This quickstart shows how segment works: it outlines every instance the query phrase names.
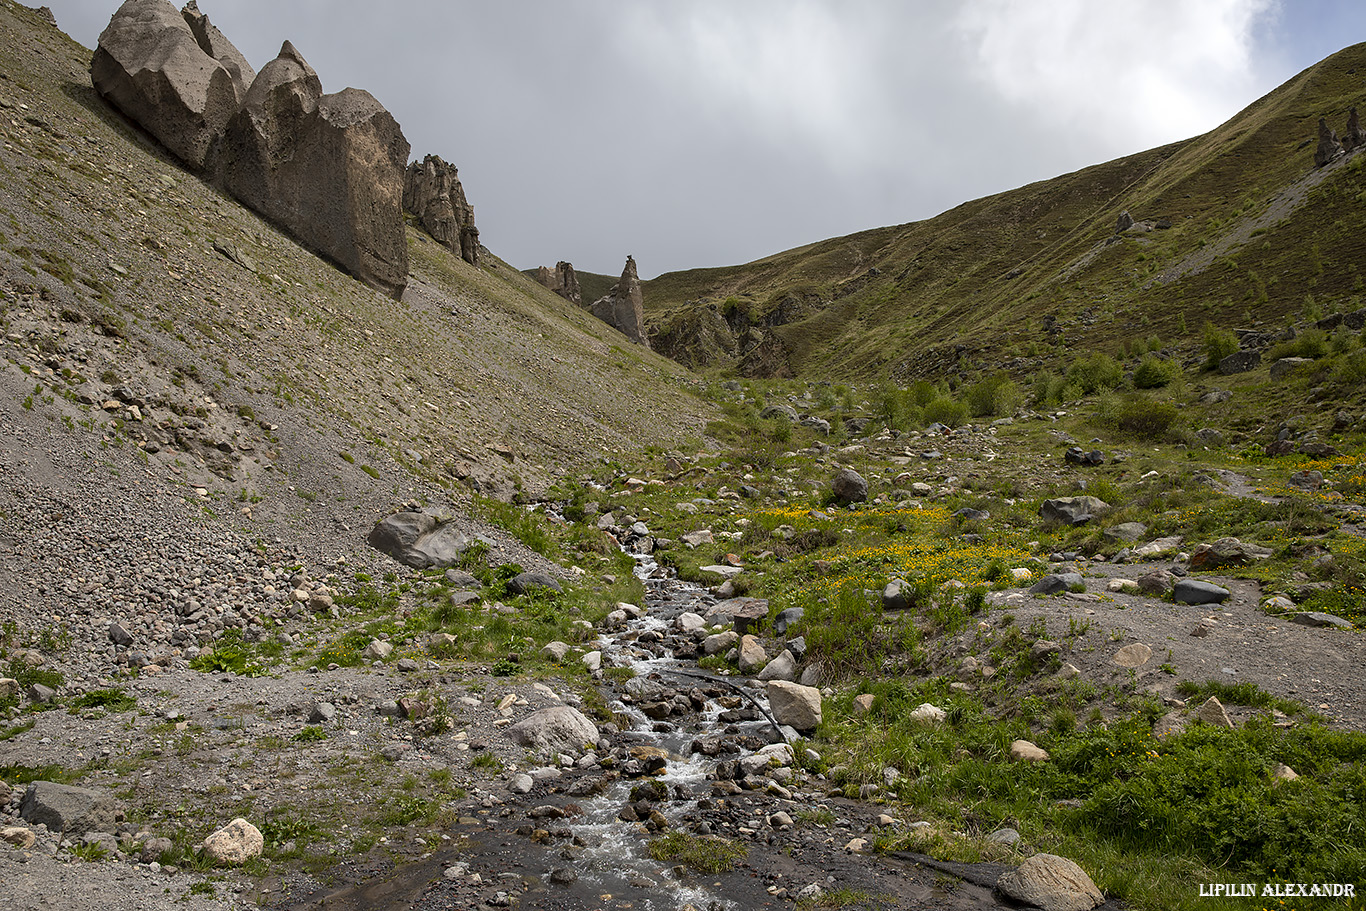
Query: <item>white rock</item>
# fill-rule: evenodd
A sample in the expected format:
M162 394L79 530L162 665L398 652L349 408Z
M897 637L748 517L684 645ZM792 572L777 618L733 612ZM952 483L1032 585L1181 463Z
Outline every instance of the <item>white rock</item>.
M946 720L947 712L929 703L924 703L910 713L908 717L913 721L935 725L942 723Z
M264 847L264 840L260 830L243 818L237 818L210 835L203 843L204 853L217 863L236 865L261 855Z

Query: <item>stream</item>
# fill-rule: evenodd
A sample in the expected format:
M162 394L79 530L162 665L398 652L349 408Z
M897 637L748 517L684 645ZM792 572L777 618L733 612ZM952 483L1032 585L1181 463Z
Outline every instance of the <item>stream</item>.
M633 554L646 594L641 608L585 646L602 651L602 669L631 667L635 676L619 686L606 674L601 685L619 730L604 729L613 749L598 758L606 773L586 759L587 774L570 773L520 798L514 796L484 820L451 830L463 839L459 848L440 850L418 862L360 877L366 881L292 907L337 909L410 908L431 911L474 908L652 911L724 911L792 907L795 900L819 898L821 891L856 885L882 908L978 908L995 906L988 889L942 876L945 871L891 858L871 859L845 847L861 835L871 841L876 805L836 798L797 785L792 750L768 710L765 684L742 676L715 676L697 668L703 637L730 618L707 616L718 601L705 589L679 579L647 555ZM651 858L648 844L670 832L720 837L749 851L732 871L700 874L677 861ZM704 617L705 629L694 618L687 630L679 620L689 613Z

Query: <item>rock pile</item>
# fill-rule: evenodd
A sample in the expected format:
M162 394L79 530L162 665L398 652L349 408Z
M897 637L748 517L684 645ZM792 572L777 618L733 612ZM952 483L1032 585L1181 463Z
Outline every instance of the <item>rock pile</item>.
M537 281L544 286L570 301L576 304L582 305L582 296L576 273L571 263L561 261L556 264L553 270L544 266L539 267L537 273Z
M402 218L403 172L410 148L396 121L371 94L355 88L324 96L319 78L291 43L285 42L278 56L257 75L243 56L192 2L179 14L168 0L125 0L103 33L91 62L92 83L102 96L152 135L189 167L357 278L392 297L400 297L407 281L407 252Z
M458 177L457 169L437 156L427 155L421 163L414 162L409 165L404 175L403 208L417 218L419 225L435 239L472 265L479 266L479 232L474 222L474 209L468 202Z
M617 329L633 342L648 347L648 341L645 330L643 311L643 294L634 259L629 255L620 279L605 295L592 303L589 309L594 316Z

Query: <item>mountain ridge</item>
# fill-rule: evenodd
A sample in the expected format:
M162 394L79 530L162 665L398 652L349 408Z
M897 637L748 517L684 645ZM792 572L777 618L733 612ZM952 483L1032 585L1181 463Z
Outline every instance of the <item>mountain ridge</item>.
M1310 67L1206 134L960 204L930 219L828 239L737 266L670 273L645 282L647 317L657 341L652 344L691 366L713 366L749 375L766 375L746 368L742 335L756 325L784 352L783 362L799 376L862 379L943 375L934 349L965 344L969 370L991 369L1012 357L1008 350L1026 336L1043 343L1037 320L1042 311L1075 323L1088 304L1105 303L1131 331L1178 333L1183 300L1209 293L1209 282L1196 275L1154 290L1145 286L1150 275L1217 240L1232 222L1267 208L1286 187L1314 170L1311 138L1319 115L1340 127L1350 107L1366 98L1366 44L1355 44ZM1267 253L1250 251L1244 273L1277 269L1307 229L1302 209L1262 233L1286 240ZM1287 290L1293 266L1254 314L1255 319L1278 319L1302 304L1303 290ZM1074 340L1087 347L1116 350L1122 341L1119 333L1090 328ZM714 314L728 307L735 352L705 340L720 328ZM1349 261L1361 249L1349 231L1319 239ZM1125 212L1163 229L1117 235L1115 222ZM1226 325L1242 319L1244 307L1216 306L1201 317ZM1314 285L1337 297L1355 290L1352 278L1330 277ZM1358 170L1332 172L1328 188L1359 182ZM1083 261L1094 248L1115 236L1122 239Z

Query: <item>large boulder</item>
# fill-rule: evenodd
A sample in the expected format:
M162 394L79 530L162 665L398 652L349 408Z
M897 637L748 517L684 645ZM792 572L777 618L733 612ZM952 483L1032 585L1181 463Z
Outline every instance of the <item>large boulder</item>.
M864 478L851 468L842 468L835 475L832 481L832 492L836 501L843 504L849 504L866 501L868 494L868 483Z
M1075 526L1084 524L1109 512L1111 508L1109 504L1093 496L1077 496L1046 500L1040 505L1039 516L1046 521L1055 522Z
M1343 145L1339 141L1336 133L1327 124L1325 118L1320 117L1318 123L1318 143L1314 155L1314 162L1317 167L1322 167L1344 153Z
M114 14L99 40L91 62L92 85L103 97L158 140L192 170L204 172L216 141L239 106L239 88L231 72L218 60L204 51L187 21L168 0L127 0Z
M1233 537L1226 537L1209 544L1200 544L1192 551L1189 562L1190 568L1194 570L1207 570L1230 566L1246 566L1268 558L1273 554L1272 550L1241 541Z
M1029 858L1015 870L1002 874L997 881L996 890L1014 902L1048 911L1089 911L1104 902L1104 896L1081 867L1071 860L1055 855L1041 853Z
M643 307L643 293L638 276L637 267L633 257L629 256L624 269L618 282L602 297L592 303L588 309L595 317L612 326L625 335L630 341L649 347L644 324Z
M1173 591L1173 598L1176 602L1194 605L1221 603L1229 598L1232 594L1228 590L1220 586L1201 580L1184 578L1176 581Z
M822 697L819 689L781 680L769 680L767 684L767 695L772 715L779 724L789 726L801 733L810 733L818 727L822 719Z
M63 833L67 837L79 836L91 832L113 832L120 813L117 801L107 792L70 786L46 781L37 781L30 783L20 806L20 816L32 825L45 824L50 831Z
M402 216L403 176L410 148L397 122L369 92L350 88L325 96L318 76L288 40L277 57L259 72L241 107L226 123L218 159L217 178L225 190L309 247L365 283L397 299L407 283L407 250Z
M584 714L569 706L559 705L545 708L510 726L507 731L514 741L529 750L550 753L578 753L586 746L596 744L600 733L597 728Z
M468 202L458 176L456 167L433 155L427 155L421 163L412 162L404 173L403 208L415 216L419 225L437 241L473 265L478 265L478 231L474 223L474 208Z
M405 564L419 569L448 567L457 563L475 540L453 525L443 521L440 515L428 512L398 512L380 521L371 532L367 540L372 546Z

